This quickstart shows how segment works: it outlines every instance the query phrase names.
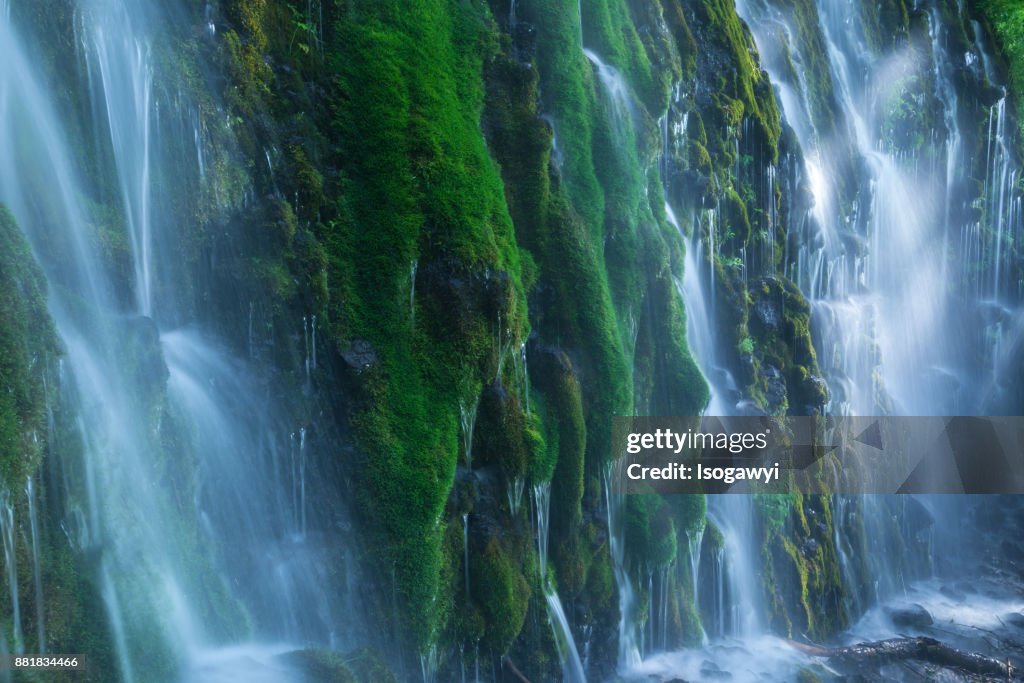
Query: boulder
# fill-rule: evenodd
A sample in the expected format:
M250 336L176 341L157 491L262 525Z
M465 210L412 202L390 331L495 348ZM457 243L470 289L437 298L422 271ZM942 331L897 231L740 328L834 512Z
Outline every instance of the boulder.
M919 604L913 604L905 607L895 608L889 608L885 610L887 615L895 626L901 628L905 628L924 629L933 624L933 620L930 614L924 607Z

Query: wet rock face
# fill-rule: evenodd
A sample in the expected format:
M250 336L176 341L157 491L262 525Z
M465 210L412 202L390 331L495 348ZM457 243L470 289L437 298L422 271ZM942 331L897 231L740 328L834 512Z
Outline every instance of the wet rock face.
M499 317L507 314L511 298L515 296L511 279L506 271L487 269L472 270L465 264L446 258L421 265L417 283L417 294L422 296L422 304L425 310L432 314L432 320L448 326L453 330L464 331L480 319L497 322Z
M347 366L356 373L360 374L372 368L378 361L377 355L371 343L367 340L357 339L352 341L348 348L340 353L342 358Z
M134 381L141 395L151 397L159 395L169 377L169 372L164 359L160 341L160 334L156 324L150 317L138 316L125 321L128 331L126 348L124 349L125 367Z
M919 604L914 604L907 607L899 608L890 608L885 611L895 627L902 628L925 629L933 624L933 620L931 615L924 607Z
M768 329L774 331L778 331L782 323L782 314L778 307L772 301L765 299L761 299L757 301L753 307L754 312L760 322Z

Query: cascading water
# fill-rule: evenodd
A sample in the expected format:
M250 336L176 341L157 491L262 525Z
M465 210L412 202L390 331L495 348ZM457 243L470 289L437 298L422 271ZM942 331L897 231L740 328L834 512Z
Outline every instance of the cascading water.
M632 580L627 570L624 544L625 534L624 524L625 503L624 494L617 482L622 482L623 470L621 457L613 462L604 478L604 489L608 520L609 540L609 547L618 594L619 612L618 645L619 650L617 660L619 667L628 669L637 666L641 661L639 634L640 630L637 615L637 600Z
M472 457L473 437L477 412L479 403L479 397L477 394L471 402L467 404L461 401L459 405L460 415L460 423L466 468L472 468Z
M722 600L714 606L714 622L720 626L718 636L747 637L760 633L764 626L762 618L764 611L761 587L756 574L759 558L751 554L757 552L759 545L755 532L754 506L751 496L740 494L728 494L709 497L708 518L722 534L725 566L720 568L719 577L725 589L716 591Z
M928 7L929 39L924 58L904 46L879 54L869 47L863 28L846 3L823 0L816 5L841 119L834 131L820 130L800 36L790 8L764 0L739 1L737 10L750 26L788 121L804 155L799 165L792 156L764 169L765 195L774 198L777 184L808 187L814 202L805 208L793 203L783 268L811 301L815 345L833 397L826 410L835 414L975 414L1000 410L1000 377L1011 354L1002 351L1020 328L1010 302L1020 294L1004 275L1011 271L1011 250L1021 230L1021 203L1014 157L1006 128L1005 95L986 108L984 186L980 198L969 198L968 134L962 128L972 115L958 95L946 20L935 3ZM951 527L959 528L964 505L875 496L834 497L834 541L846 594L846 613L853 619L881 601L906 594L933 569L934 547L921 536L945 510ZM764 638L765 621L753 499L747 495L709 496L708 520L722 536L699 579L705 593L698 598L711 637L741 639L749 653L774 647ZM686 304L688 342L712 392L707 414L730 415L743 407L723 399L735 391L719 364L713 319L715 282L705 262L714 257L715 209L696 214L691 236L685 234L670 202L666 202L666 217L687 243L684 278L676 285ZM937 152L928 160L888 139L882 110L889 84L908 72L930 76L945 126ZM631 582L615 561L620 592L620 667L640 673L662 671L655 656L640 664ZM667 198L673 197L667 182L670 139L686 135L675 98L662 122L662 173ZM689 655L665 657L673 674L713 675ZM992 82L998 82L982 45L978 40L966 61ZM862 171L853 173L857 189L839 186L846 153L858 160ZM787 676L795 660L785 653L757 675ZM705 654L744 667L711 643ZM588 53L604 82L615 72ZM983 211L961 227L972 201ZM765 210L773 231L778 217L773 204ZM983 324L966 331L960 321L966 316ZM892 634L891 625L868 632L876 638ZM761 257L774 274L774 251ZM610 98L623 89L605 83ZM702 223L707 224L707 245L701 237ZM693 569L695 586L700 562Z
M820 30L828 48L829 70L854 152L867 166L852 213L844 216L836 178L842 142L816 127L806 70L787 68L777 46L781 37L790 36L796 61L803 63L802 45L787 13L769 2L740 1L737 9L749 24L805 156L805 166L794 170L809 181L815 201L801 234L801 250L788 264L789 273L807 294L814 310L815 341L833 393L831 412L867 415L884 411L911 415L970 414L999 410L995 376L999 375L998 347L1011 332L995 318L1005 317L1007 298L1018 294L1000 281L1008 270L1009 248L1020 231L1019 194L1013 189L1015 173L1003 120L1003 99L982 114L988 119L986 167L981 219L969 220L965 195L971 166L965 162L966 132L962 124L971 117L953 82L962 66L953 62L947 24L936 2L927 6L929 52L906 45L880 53L869 47L859 15L842 2L819 2ZM906 148L885 118L905 78L931 78L945 128L937 149ZM980 43L969 54L984 64L991 63ZM958 323L966 317L987 321L971 330ZM850 246L858 241L868 246L863 255ZM928 163L925 152L942 161ZM842 125L834 135L846 137Z
M708 405L705 410L706 414L718 416L727 415L733 412L726 399L732 384L728 371L721 367L717 359L717 350L714 335L715 326L711 316L710 301L703 279L703 242L695 225L692 236L687 239L670 204L666 201L665 208L667 220L680 234L686 242L686 248L683 281L677 283L677 289L683 299L687 316L687 341L708 384L710 396ZM715 230L712 222L711 231Z
M561 660L563 672L563 681L570 683L584 683L586 679L581 658L559 596L549 578L547 561L548 551L550 492L550 483L535 485L533 490L534 526L540 569L540 578L548 612L548 616L556 646Z
M927 68L900 49L876 56L847 4L828 1L817 3L837 98L854 152L865 168L857 192L842 196L833 179L839 177L845 129L841 124L835 140L816 126L805 69L791 67L803 63L801 43L789 10L768 2L738 2L738 10L751 27L804 156L801 168L788 159L781 164L793 173L789 187L807 183L815 200L803 218L794 213L797 250L785 255L786 272L799 284L812 304L816 346L834 398L827 409L840 414L942 414L999 411L999 376L1009 355L999 352L1011 333L1001 320L1015 315L1007 304L1017 296L1001 274L1010 271L1009 251L1020 229L1020 201L1012 152L1004 129L1005 99L1001 98L983 114L988 118L981 216L961 229L968 182L963 122L970 117L956 91L946 25L937 4L928 9L932 76L945 127L939 162L924 163L913 151L900 150L884 139L879 103L897 71ZM960 529L966 504L944 500L942 505L911 498L895 500L879 496L843 497L833 497L836 548L847 597L846 611L855 618L876 603L910 593L931 597L935 588L915 588L915 581L933 571L934 543L922 538L922 528ZM760 558L747 556L759 541L742 536L753 528L750 497L743 496L710 497L708 518L723 535L723 544L708 564L713 575L708 608L716 635L742 636L749 650L758 650L756 635L764 628L756 568ZM679 287L687 302L690 344L715 394L714 343L692 327L704 323L706 294L700 290L701 247L695 227L686 264L690 280ZM850 634L861 639L893 635L874 613ZM985 64L987 79L996 81L983 47L977 43L974 63ZM958 322L965 316L990 322L968 331ZM674 672L687 671L694 661L683 657L673 660ZM969 545L952 543L944 550L952 557ZM792 663L780 660L772 670L779 676ZM666 211L670 223L679 227L670 205ZM766 173L776 183L774 165ZM966 378L983 378L975 385Z
M276 656L295 647L344 645L358 627L351 595L327 588L346 564L342 509L312 511L308 505L310 425L296 425L263 379L182 313L192 306L180 298L189 292L175 245L177 227L155 215L161 199L151 180L156 175L190 175L200 183L204 169L203 135L193 109L178 95L168 102L160 99L149 28L167 20L142 3L86 0L77 9L83 59L96 123L96 148L107 151L118 186L129 250L131 297L120 297L124 284L89 236L94 224L64 126L15 29L7 2L0 18L0 192L0 196L24 230L50 283L49 308L66 351L62 391L76 408L83 460L61 462L69 486L65 530L77 551L92 553L123 680L132 681L184 671L186 680L219 680L226 675L286 681L291 675ZM162 125L192 125L183 151L160 136ZM316 371L315 318L305 368ZM14 538L7 544L8 518L3 518L4 553L13 553ZM157 675L151 662L166 661L171 670ZM288 434L299 434L290 460ZM24 648L16 620L16 653ZM169 166L184 157L192 166ZM41 649L45 640L39 618Z
M13 505L5 493L0 499L0 540L3 546L3 553L6 572L6 582L13 611L13 653L18 654L25 652L20 620L20 604L16 571L14 511Z

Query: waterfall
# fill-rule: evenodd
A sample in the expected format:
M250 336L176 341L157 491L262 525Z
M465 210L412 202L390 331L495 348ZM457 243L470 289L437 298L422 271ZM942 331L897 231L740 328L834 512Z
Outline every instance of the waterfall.
M304 359L304 363L306 386L306 391L312 391L312 372L316 369L317 363L316 332L317 324L316 315L310 316L303 316L303 338L305 355Z
M292 434L292 453L291 470L293 519L294 533L300 538L306 535L306 429L303 427L299 429L297 448L295 442L295 434Z
M207 164L202 155L205 124L182 94L164 95L155 58L160 34L149 31L172 21L150 5L122 0L86 0L77 15L79 44L97 130L92 131L101 162L108 157L123 220L128 265L123 272L100 253L94 233L96 218L53 94L46 89L8 11L0 14L0 166L0 201L11 208L50 284L49 309L64 347L60 389L70 406L83 450L55 456L70 491L61 527L76 550L100 557L95 570L122 680L160 675L150 670L156 660L191 681L211 680L224 670L261 675L278 653L304 645L343 646L358 628L358 595L330 588L331 567L342 565L348 544L346 513L339 500L311 508L311 487L322 485L310 470L313 459L307 426L300 428L289 473L289 434L296 432L282 391L258 368L242 361L193 314L188 266L180 250L180 226L170 216L166 191L154 177L197 183ZM13 508L6 499L0 525L6 555L14 555ZM316 368L316 319L308 321L306 373ZM18 601L15 569L11 559L6 566L12 599ZM14 651L25 646L16 608ZM35 498L30 494L29 527L35 544Z
M33 584L36 612L36 632L37 640L35 654L46 654L45 617L45 610L41 562L38 516L36 508L36 496L33 484L33 478L29 476L26 483L26 495L28 510L32 559Z
M584 54L594 67L601 83L608 96L612 109L612 121L620 134L633 124L635 119L635 106L627 83L618 70L602 61L600 57L592 50L584 48Z
M423 683L434 683L437 679L438 666L439 664L436 646L432 646L426 654L420 654L421 671Z
M619 482L624 481L623 462L620 457L610 465L603 482L608 520L609 542L613 570L618 591L619 612L618 665L620 669L636 667L641 661L636 596L632 581L627 570L624 545L625 537L625 522L624 517L625 495Z
M703 279L704 266L703 245L697 225L694 225L692 236L688 239L679 223L671 204L665 202L666 218L686 242L683 281L676 280L676 287L683 301L687 316L687 342L708 385L710 398L704 413L716 416L728 415L731 411L725 397L734 384L727 370L719 365L717 358L717 345L715 337L715 327L709 303L713 301L709 291L714 286L713 281L706 288ZM710 230L715 230L712 223Z
M770 2L740 1L736 8L751 28L773 82L777 84L784 116L793 127L805 155L804 167L793 171L808 180L816 203L803 224L799 254L787 265L812 304L816 347L833 396L831 413L876 414L880 412L921 415L978 413L998 397L999 345L1011 326L1001 323L1008 316L998 303L1018 294L1002 283L1011 256L1007 247L1021 230L1020 193L1014 189L1017 174L1005 132L1002 100L989 107L981 220L971 219L965 205L953 203L967 191L970 166L964 156L969 133L961 124L969 116L954 83L964 68L950 53L948 20L935 3L925 3L929 41L926 64L908 46L878 53L868 45L859 15L842 2L823 0L816 3L831 76L844 120L849 127L852 150L868 171L857 190L868 202L853 203L852 213L844 215L842 192L831 179L840 175L838 155L828 151L839 142L817 129L805 70L787 68L784 55L774 48L780 34L791 37L795 60L804 62L802 42L786 11ZM924 76L930 70L944 125L937 153L942 162L931 167L918 162L917 150L903 150L883 136L885 98L902 96L893 84L904 74ZM863 231L868 249L863 255L851 253L855 231ZM967 317L986 321L968 330L958 323ZM981 42L974 45L986 65L990 61Z
M459 406L460 414L460 421L463 443L465 462L467 468L472 469L472 454L473 436L480 395L476 395L471 403L466 404L460 400Z
M0 542L2 542L7 588L10 600L12 612L12 623L14 643L14 654L20 654L25 653L21 623L17 568L16 545L14 506L8 492L0 492Z
M518 518L525 486L525 476L519 475L506 482L508 500L510 513L513 518Z
M524 407L526 415L530 417L530 393L527 358L526 342L520 344L518 367L519 365L520 390L524 400Z
M94 110L105 114L109 139L113 152L132 252L136 308L141 315L153 316L153 205L151 191L152 162L154 139L153 120L156 114L153 92L153 71L150 45L143 26L146 20L145 13L132 5L110 0L89 0L85 10L89 15L88 55L93 80L98 86L89 93L95 98L102 98L102 102L94 102Z
M465 512L462 516L463 528L463 556L464 582L465 594L468 599L471 594L470 573L469 550L469 537L468 522L469 514Z
M551 582L548 573L548 547L550 492L550 481L533 486L534 527L540 568L541 587L546 601L549 620L563 670L563 681L570 683L585 683L586 679L582 662L559 596Z
M752 496L744 494L725 494L709 497L708 518L722 534L724 555L717 562L717 581L719 586L715 593L718 600L715 621L719 626L719 636L748 637L762 632L764 608L761 585L758 574L758 568L760 544L757 536Z

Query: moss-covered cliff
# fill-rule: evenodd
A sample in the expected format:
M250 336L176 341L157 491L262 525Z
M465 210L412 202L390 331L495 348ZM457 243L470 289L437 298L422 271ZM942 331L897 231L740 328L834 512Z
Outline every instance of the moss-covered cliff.
M728 403L766 414L814 414L830 400L812 339L810 305L786 272L785 254L803 235L788 233L808 207L807 188L776 181L800 166L802 154L748 29L729 0L338 0L192 0L157 47L161 101L190 101L176 116L199 117L205 166L202 176L161 177L168 215L181 218L178 244L190 289L174 318L205 323L272 377L295 423L318 428L321 488L353 509L361 530L358 562L373 584L366 592L371 647L396 646L399 677L422 666L452 680L463 666L513 664L532 681L559 675L558 645L548 625L545 588L556 587L578 643L591 643L589 665L595 678L614 672L619 616L604 487L610 467L612 415L697 415L709 402L709 388L687 344L687 313L679 290L687 248L700 243L721 370L732 378ZM43 281L9 216L0 216L0 295L0 340L0 472L5 497L24 536L29 475L40 512L61 489L46 478L47 408L56 401L46 379L60 350L46 316ZM848 617L835 537L834 502L825 496L762 497L754 505L770 627L780 634L823 640L845 625ZM630 496L625 503L625 571L640 604L662 604L662 647L700 643L703 617L692 574L702 545L720 549L722 537L707 523L704 497ZM46 619L51 651L64 641L108 652L103 629L82 620L100 611L85 559L60 543L57 513L42 514L47 576ZM793 2L794 44L769 57L804 76L815 135L828 138L846 129L813 2ZM943 141L923 134L939 125L928 69L887 91L886 145L933 160ZM107 152L82 142L74 150L88 177L102 252L121 273L119 299L130 299L127 239L112 183L103 181ZM875 50L898 41L924 63L930 59L926 16L901 0L862 4ZM88 130L91 110L73 44L52 40L40 66L62 89L63 114ZM1004 2L974 2L1011 67L1021 60L1019 13ZM23 14L40 35L75 33L69 2L50 0ZM836 145L837 189L844 218L858 220L852 149ZM543 577L537 529L546 497L550 496L549 575ZM321 339L320 363L302 366L310 326ZM986 107L995 93L965 81L954 85ZM18 558L22 595L32 594L30 559ZM962 12L951 43L965 49L969 17ZM327 654L309 651L310 666L344 668ZM975 153L984 139L976 126L963 141ZM28 635L35 615L20 619Z
M61 407L56 370L62 352L48 312L45 279L9 210L0 204L0 366L0 536L2 540L6 590L0 592L0 638L6 652L91 652L87 673L61 672L53 676L29 673L24 680L108 680L112 666L112 652L98 585L83 566L83 560L69 544L55 512L62 508L66 487L52 461L57 451L76 449L74 436Z

